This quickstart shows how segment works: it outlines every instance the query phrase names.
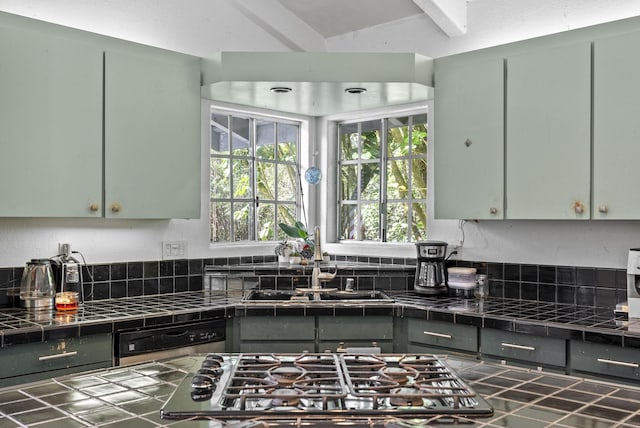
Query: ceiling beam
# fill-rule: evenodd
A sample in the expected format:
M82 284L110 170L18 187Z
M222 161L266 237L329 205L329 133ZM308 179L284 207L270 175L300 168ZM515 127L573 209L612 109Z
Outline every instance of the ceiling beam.
M415 4L419 6L440 28L447 36L452 37L460 36L466 34L467 24L467 0L413 0Z
M276 39L293 52L303 52L308 51L317 52L326 50L326 46L324 38L307 24L286 8L277 0L262 0L258 1L250 0L228 0L230 4L244 15L248 19L258 26L270 36Z

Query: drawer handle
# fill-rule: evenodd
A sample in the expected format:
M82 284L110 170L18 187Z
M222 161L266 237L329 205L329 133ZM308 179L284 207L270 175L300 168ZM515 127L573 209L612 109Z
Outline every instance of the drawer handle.
M509 348L518 349L522 350L535 351L536 349L535 347L519 345L516 344L504 343L505 342L501 343L501 346Z
M423 333L426 335L441 338L451 339L452 337L451 335L438 333L434 332L424 331Z
M639 368L640 366L638 363L632 363L620 361L605 359L599 358L596 360L600 363L621 366L635 368Z
M42 356L39 357L39 361L44 361L62 358L72 357L77 355L77 351L70 351L72 352L60 353L62 354L57 354Z

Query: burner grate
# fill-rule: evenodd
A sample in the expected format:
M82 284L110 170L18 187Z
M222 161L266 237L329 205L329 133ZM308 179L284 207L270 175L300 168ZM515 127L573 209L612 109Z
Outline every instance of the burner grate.
M201 418L215 418L223 420L264 418L268 419L283 418L295 419L303 418L391 418L410 419L438 415L488 416L493 413L492 407L464 383L442 358L426 354L333 354L329 353L281 354L223 354L217 359L210 356L194 358L197 362L162 410L161 416L166 419ZM219 367L202 367L202 363L217 361L221 359ZM213 389L206 393L200 388L207 384L210 379Z

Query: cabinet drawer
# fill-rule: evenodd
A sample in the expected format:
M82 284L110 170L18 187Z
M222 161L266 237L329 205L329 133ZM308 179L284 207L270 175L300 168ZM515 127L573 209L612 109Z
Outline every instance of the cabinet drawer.
M280 341L303 340L315 341L315 322L314 317L279 316L273 317L255 316L257 317L246 317L240 318L240 337L242 341L249 340L276 340Z
M0 378L4 378L51 371L72 367L84 366L107 361L111 366L112 356L112 340L110 334L105 334L55 340L8 347L0 349L0 355L3 363L0 367Z
M570 365L571 371L579 371L592 373L605 376L614 376L637 380L640 379L640 351L637 349L628 348L578 341L570 341Z
M461 350L473 352L477 352L478 346L477 328L472 326L455 324L437 321L430 321L414 319L408 319L408 339L409 343L415 343Z
M327 316L319 316L319 340L335 340L346 341L351 340L376 341L391 340L393 337L393 318L384 316L380 317L372 316L363 317L359 316L341 316L337 317Z
M528 334L522 334L490 329L481 329L481 353L485 355L496 356L501 358L517 360L551 366L564 367L566 364L566 344L565 340L560 339L536 336Z

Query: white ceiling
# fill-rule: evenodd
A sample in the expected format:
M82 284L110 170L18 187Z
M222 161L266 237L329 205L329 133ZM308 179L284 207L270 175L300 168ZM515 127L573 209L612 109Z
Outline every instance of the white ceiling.
M277 0L281 4L325 38L336 36L404 18L425 13L422 9L415 4L413 0Z

